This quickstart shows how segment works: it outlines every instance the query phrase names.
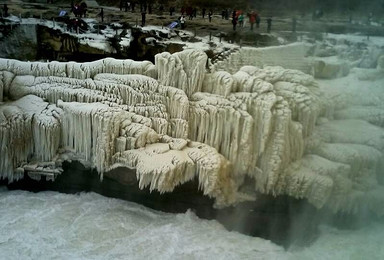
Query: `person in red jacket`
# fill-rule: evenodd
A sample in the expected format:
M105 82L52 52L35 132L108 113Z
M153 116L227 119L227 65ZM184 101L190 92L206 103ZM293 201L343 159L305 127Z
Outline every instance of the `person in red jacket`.
M253 32L253 28L255 21L256 23L256 15L255 11L252 11L249 15L249 21L251 26L250 28Z

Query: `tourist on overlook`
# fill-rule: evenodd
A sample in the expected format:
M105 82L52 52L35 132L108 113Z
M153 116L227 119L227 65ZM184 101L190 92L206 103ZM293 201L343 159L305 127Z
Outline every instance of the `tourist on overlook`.
M175 11L175 7L171 6L173 7L170 7L169 12L171 17Z
M238 18L236 12L236 10L234 10L232 14L232 18L233 30L236 31L237 20Z
M250 30L253 31L253 27L256 21L256 15L255 11L252 11L249 15L249 22L251 26L250 25Z
M190 21L191 20L193 19L193 11L192 7L188 6L186 10L186 13Z
M185 28L185 24L186 20L183 14L180 18L180 21L181 29L184 29Z
M162 15L164 10L164 6L161 4L160 3L159 10L160 15Z
M256 12L256 28L259 28L260 27L260 23L261 19L259 14Z
M238 17L238 22L241 29L244 25L244 15L241 13Z
M270 33L271 31L272 18L270 16L267 20L267 33Z
M131 10L133 14L135 10L135 8L136 3L134 0L131 5Z
M8 17L9 13L8 15L8 9L9 11L7 4L4 4L3 11L3 17Z
M127 11L131 9L131 3L129 1L125 1L125 12L129 12Z
M100 16L102 24L104 21L104 13L103 8L101 8L100 13L97 15Z
M209 22L213 21L212 20L212 17L213 13L212 9L210 9L208 15Z
M141 24L142 27L144 27L146 22L146 9L142 8L141 15L142 19Z

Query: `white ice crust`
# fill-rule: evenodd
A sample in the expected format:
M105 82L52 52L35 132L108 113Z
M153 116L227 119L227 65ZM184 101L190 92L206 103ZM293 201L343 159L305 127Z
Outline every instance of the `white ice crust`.
M305 198L318 208L326 206L335 211L353 212L365 207L384 215L383 171L384 137L383 90L377 86L376 101L361 101L356 107L348 103L354 96L353 91L340 96L335 90L325 93L321 84L303 70L309 59L297 60L295 67L302 67L302 71L275 66L271 61L285 52L276 47L256 50L244 48L238 53L233 66L223 64L210 65L206 54L200 51L188 50L174 54L164 53L156 55L155 63L108 59L88 63L60 62L42 63L0 59L0 105L0 177L12 181L23 177L24 169L33 165L42 169L53 169L63 160L73 158L81 159L97 169L101 176L111 169L122 166L136 169L140 188L148 187L161 192L171 192L175 187L196 177L204 194L216 198L216 206L225 206L247 199L253 199L256 192ZM273 53L278 52L257 66L246 65L251 58L260 59L266 53ZM293 51L300 52L302 45L291 45ZM361 71L356 70L353 75L357 81ZM225 66L232 68L225 72ZM379 66L376 73L382 72Z

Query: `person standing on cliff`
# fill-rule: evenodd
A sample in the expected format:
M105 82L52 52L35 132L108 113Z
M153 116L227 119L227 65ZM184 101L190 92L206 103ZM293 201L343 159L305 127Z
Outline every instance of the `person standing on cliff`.
M127 11L131 9L131 3L129 1L125 1L125 12L129 12Z
M141 13L142 19L141 24L143 28L145 26L146 18L146 11L143 7Z
M104 20L104 12L102 7L99 14L99 16L101 17L101 21L103 24Z
M213 21L212 20L212 17L213 13L212 9L210 9L208 15L209 22Z
M180 23L181 29L184 29L185 28L185 24L186 20L184 16L184 15L180 17Z
M260 23L261 19L259 13L256 13L256 28L259 28L260 27Z
M256 14L253 10L249 15L249 20L251 27L250 25L250 30L253 31L253 28L256 21Z
M241 12L240 15L238 17L238 22L241 29L244 25L244 16Z
M272 18L270 16L267 20L267 33L270 33L271 31Z
M236 10L233 10L232 17L233 30L236 31L237 19L237 17Z
M4 4L3 11L3 15L4 17L8 17L9 13L8 15L8 9L9 11L7 4Z

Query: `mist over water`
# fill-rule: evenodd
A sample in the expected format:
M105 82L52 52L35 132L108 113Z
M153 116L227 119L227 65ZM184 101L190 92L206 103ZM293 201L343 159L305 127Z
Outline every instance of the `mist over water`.
M332 227L322 226L320 236L310 247L292 248L287 251L269 241L228 231L218 222L199 219L190 211L183 214L172 214L155 211L134 203L104 197L94 193L82 193L78 195L61 194L56 192L47 192L33 193L22 191L8 191L3 188L0 192L0 259L378 259L384 256L382 244L384 236L384 223L372 223L358 230L339 230Z

